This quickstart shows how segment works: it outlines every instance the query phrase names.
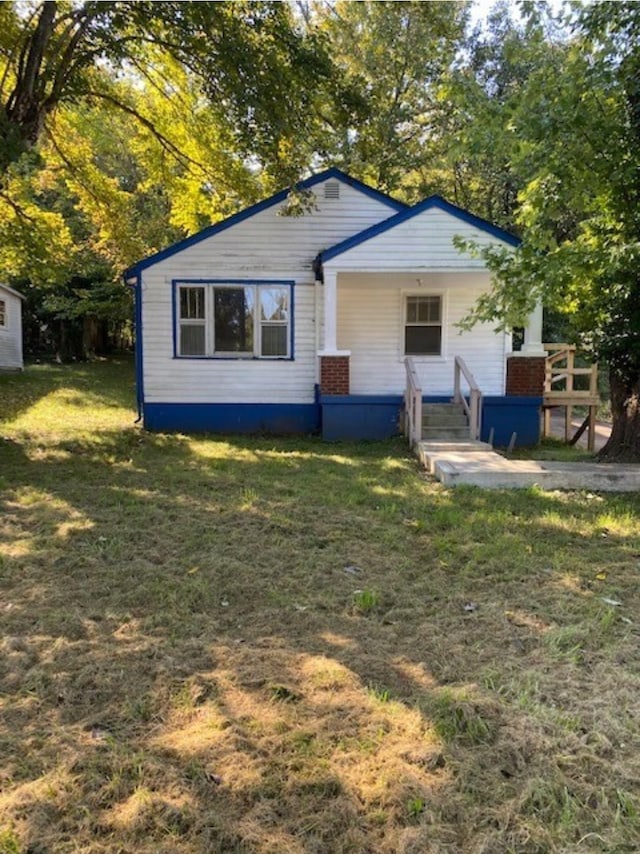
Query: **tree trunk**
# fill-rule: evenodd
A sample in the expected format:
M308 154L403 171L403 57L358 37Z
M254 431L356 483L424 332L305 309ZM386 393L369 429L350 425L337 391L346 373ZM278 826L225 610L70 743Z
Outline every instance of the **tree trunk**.
M640 462L640 376L636 376L633 380L626 380L611 368L610 373L610 382L612 417L613 421L610 439L598 454L598 460L604 462Z

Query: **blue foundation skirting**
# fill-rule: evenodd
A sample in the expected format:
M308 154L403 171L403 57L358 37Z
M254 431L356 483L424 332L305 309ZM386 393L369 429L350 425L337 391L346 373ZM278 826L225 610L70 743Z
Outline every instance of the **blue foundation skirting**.
M333 440L385 439L400 433L400 422L403 399L402 395L349 395L341 396L321 395L320 400L322 411L322 435L324 439ZM526 446L538 444L540 436L540 417L542 398L521 396L485 396L483 400L482 425L481 438L486 442L493 427L493 441L496 446L506 446L516 432L516 446ZM423 403L447 403L451 401L451 395L424 396Z
M210 404L144 403L144 426L147 430L162 432L202 432L240 434L264 433L275 434L306 434L317 432L320 427L320 407L316 404L258 404L226 403Z
M322 435L324 439L332 441L339 440L380 440L396 435L400 432L399 421L401 404L403 399L401 395L320 395L320 402L322 413Z
M316 404L258 404L226 403L210 404L144 403L144 425L146 429L162 432L204 432L234 434L266 433L271 434L309 434L322 430L322 437L327 440L381 440L400 434L403 399L401 395L320 395ZM517 446L536 445L540 437L540 418L542 397L488 396L483 398L482 431L481 438L487 442L493 427L493 441L496 446L507 446L515 431ZM425 396L424 403L450 402L452 396Z
M511 439L512 434L516 432L516 446L532 446L539 443L540 434L542 397L526 396L488 396L483 398L481 438L487 442L493 427L493 445L498 446L507 446Z

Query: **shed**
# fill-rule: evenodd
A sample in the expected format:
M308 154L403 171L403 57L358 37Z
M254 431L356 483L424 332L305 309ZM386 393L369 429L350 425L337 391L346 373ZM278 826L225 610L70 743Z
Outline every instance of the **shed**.
M0 370L23 370L22 318L22 302L24 298L19 292L4 284L0 284Z

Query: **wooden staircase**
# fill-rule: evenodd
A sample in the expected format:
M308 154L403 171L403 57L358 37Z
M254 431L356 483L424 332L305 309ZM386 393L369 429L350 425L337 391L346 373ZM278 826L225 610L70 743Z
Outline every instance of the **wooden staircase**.
M450 403L432 403L422 405L422 441L431 442L435 441L442 442L469 442L469 423L462 404Z

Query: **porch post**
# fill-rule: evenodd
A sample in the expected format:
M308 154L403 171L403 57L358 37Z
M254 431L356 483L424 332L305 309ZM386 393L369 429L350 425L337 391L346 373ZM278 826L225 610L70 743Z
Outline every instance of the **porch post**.
M506 395L542 397L544 391L546 356L542 341L542 328L543 314L542 305L539 301L529 316L524 332L524 343L521 350L510 354L507 359L506 382Z
M524 342L520 352L521 356L536 357L545 357L546 354L542 345L543 310L541 302L537 302L536 306L529 316L527 324L524 330Z
M342 351L337 349L337 272L324 270L324 279L323 305L324 313L324 325L323 348L319 353L320 371L320 394L325 395L348 395L350 390L350 351Z
M335 353L337 350L337 273L333 271L325 271L324 278L324 330L323 351L326 353Z

